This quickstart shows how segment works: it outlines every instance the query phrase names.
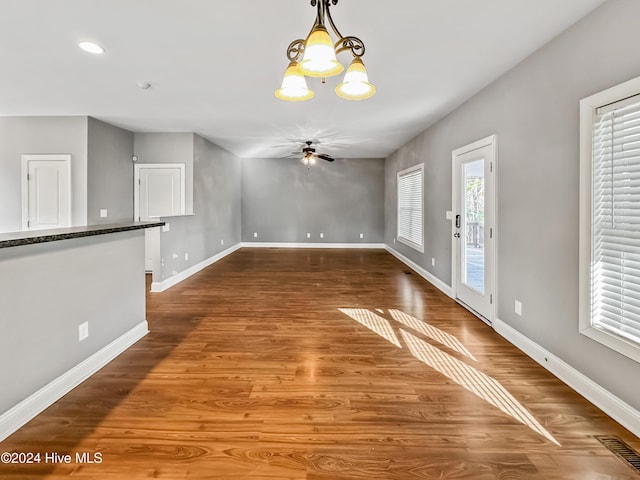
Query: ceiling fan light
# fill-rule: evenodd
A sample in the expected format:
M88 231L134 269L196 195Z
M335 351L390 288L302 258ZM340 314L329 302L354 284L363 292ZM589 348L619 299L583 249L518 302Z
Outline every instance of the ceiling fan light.
M311 154L307 154L302 157L301 161L305 166L309 167L315 164L315 159Z
M337 59L335 49L332 41L325 27L316 25L305 41L305 46L303 58L300 67L301 72L305 75L313 77L328 77L336 75L342 72L344 68Z
M376 92L375 87L369 83L367 73L364 64L360 58L354 58L345 75L344 81L337 86L335 90L336 94L343 99L352 100L363 100L372 97Z
M308 88L304 75L300 72L300 68L296 62L291 62L287 68L284 75L281 87L275 91L275 96L280 99L286 101L304 101L310 99L314 96L314 92Z

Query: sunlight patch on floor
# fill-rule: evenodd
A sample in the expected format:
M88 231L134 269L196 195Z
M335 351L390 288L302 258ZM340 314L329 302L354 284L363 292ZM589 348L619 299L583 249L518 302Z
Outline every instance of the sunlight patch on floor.
M366 309L357 309L339 308L338 310L348 316L355 320L359 323L390 342L399 348L402 348L400 342L388 320Z
M395 309L390 309L389 312L393 319L402 324L455 351L477 362L477 360L469 350L454 336L410 315Z
M447 377L525 425L555 444L561 446L547 430L496 380L482 372L472 367L405 331L401 329L401 334L411 353L419 360Z

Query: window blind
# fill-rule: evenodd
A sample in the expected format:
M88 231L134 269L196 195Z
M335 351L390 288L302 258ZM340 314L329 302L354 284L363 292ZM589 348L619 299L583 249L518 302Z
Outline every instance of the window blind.
M593 326L640 344L640 95L597 109L593 134L592 177L592 259L591 282L591 322Z
M421 249L423 245L423 174L422 168L411 169L411 170L399 173L398 178L398 238L411 246Z

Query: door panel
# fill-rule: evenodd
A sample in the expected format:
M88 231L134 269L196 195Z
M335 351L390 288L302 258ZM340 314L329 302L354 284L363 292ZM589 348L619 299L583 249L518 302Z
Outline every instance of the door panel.
M25 195L26 203L23 208L24 215L23 222L23 228L34 230L66 227L70 225L71 208L70 197L70 168L68 160L36 160L37 156L23 156L23 168L26 173Z
M153 167L149 168L141 166L139 170L139 218L142 220L147 220L151 218L174 216L184 214L184 169L177 167Z

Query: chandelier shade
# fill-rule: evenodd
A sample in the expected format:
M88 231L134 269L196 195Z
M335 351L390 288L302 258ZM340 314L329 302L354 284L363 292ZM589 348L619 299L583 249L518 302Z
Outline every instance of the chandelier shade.
M369 82L367 73L361 58L365 52L365 44L356 36L344 36L338 31L330 12L330 6L338 4L338 0L311 0L311 5L317 8L317 15L312 29L305 39L299 39L292 41L287 50L287 57L290 63L285 73L281 88L274 92L277 98L287 101L301 101L311 99L314 95L312 91L308 88L305 77L320 77L325 84L325 78L340 74L344 69L343 65L337 60L337 55L348 50L354 58L346 73L343 81L335 89L336 94L343 99L352 100L363 100L372 97L376 92L375 87ZM327 27L329 26L338 39L335 43L332 40Z
M320 26L316 26L312 31L306 40L303 58L300 64L300 70L304 75L312 77L330 77L341 73L344 69L341 63L337 60L336 53L333 43L325 27Z
M285 72L281 87L275 92L275 96L280 99L287 101L304 101L310 99L314 96L314 92L308 88L306 80L304 76L301 72L298 63L291 61Z
M335 90L336 94L340 97L349 100L362 100L367 99L374 95L376 91L375 87L368 82L368 76L364 64L360 58L354 58L345 75L344 81L337 86Z

